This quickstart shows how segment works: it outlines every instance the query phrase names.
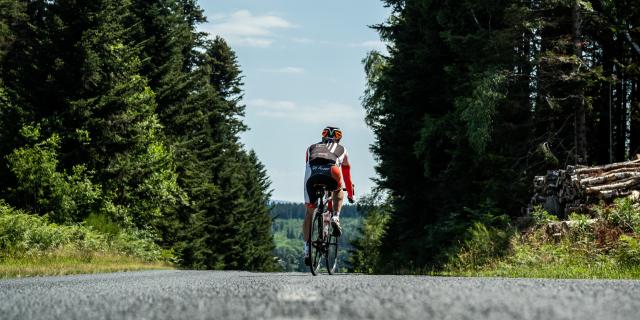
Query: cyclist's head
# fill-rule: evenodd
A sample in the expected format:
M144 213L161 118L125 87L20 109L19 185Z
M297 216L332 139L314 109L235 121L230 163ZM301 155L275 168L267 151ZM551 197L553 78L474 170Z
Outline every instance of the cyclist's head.
M342 131L337 127L328 126L323 129L322 134L322 141L325 142L332 142L330 141L338 142L341 140L342 136Z

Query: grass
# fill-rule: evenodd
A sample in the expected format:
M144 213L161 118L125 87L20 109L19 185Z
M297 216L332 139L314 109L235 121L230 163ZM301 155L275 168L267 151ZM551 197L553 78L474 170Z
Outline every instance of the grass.
M640 279L640 206L627 199L619 199L612 205L598 205L592 207L589 215L574 214L570 216L571 227L559 233L549 225L555 221L546 212L536 212L533 217L534 223L523 231L512 228L507 230L490 227L478 223L469 230L468 237L442 270L429 272L434 275L455 276L482 276L532 278L585 279Z
M71 225L60 225L49 222L46 216L33 215L13 208L0 201L0 278L107 272L158 269L171 269L172 252L164 250L154 243L150 236L142 231L122 229L117 232L105 233L97 230L91 226L81 224Z
M484 264L459 268L452 268L448 270L438 272L434 274L449 276L478 276L524 278L586 279L640 279L640 265L633 265L621 263L614 254L605 252L595 253L590 250L586 250L579 245L566 242L562 244L554 244L534 245L530 243L518 244L508 252L505 256L488 259Z
M0 262L0 278L16 278L36 276L64 275L132 271L145 270L174 269L173 266L165 262L150 262L144 261L138 258L119 255L107 254L98 254L92 255L89 259L86 255L61 252L53 252L44 254L2 258Z

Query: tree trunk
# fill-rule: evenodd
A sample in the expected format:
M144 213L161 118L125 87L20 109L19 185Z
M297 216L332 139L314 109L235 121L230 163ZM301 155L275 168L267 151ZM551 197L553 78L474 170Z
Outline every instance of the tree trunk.
M577 164L583 164L587 163L587 140L586 117L586 112L584 102L584 88L582 80L580 78L577 82L576 92L575 123L575 147L576 153L575 158ZM577 60L576 71L577 78L580 73L580 69L582 66L582 50L581 27L581 18L579 2L574 0L572 16L573 28L573 44L574 54Z
M625 159L626 126L625 119L626 121L625 110L623 102L623 83L622 72L618 66L615 73L616 77L615 84L614 101L616 118L615 147L615 157L614 161L624 161ZM617 51L621 53L621 50Z
M634 158L636 154L640 153L640 113L638 101L638 81L635 79L631 81L631 97L630 109L631 113L630 126L630 144L629 148L630 152L630 157Z

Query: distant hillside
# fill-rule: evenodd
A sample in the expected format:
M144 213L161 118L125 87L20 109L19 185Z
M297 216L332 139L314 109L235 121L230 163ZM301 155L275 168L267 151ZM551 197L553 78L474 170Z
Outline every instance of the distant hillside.
M286 219L284 218L275 218L272 224L272 231L276 247L273 253L278 257L277 261L284 271L290 272L294 271L299 272L309 272L308 267L303 264L302 255L303 245L302 226L303 220L295 218ZM340 238L339 243L339 249L338 264L340 272L346 272L351 267L348 263L351 253L353 249L351 245L353 241L361 236L362 218L342 217L341 222L343 230L343 234Z
M273 200L273 199L268 203L273 204L291 204L296 203L292 201L280 200Z
M271 206L271 218L288 219L304 219L305 207L303 203L297 203L281 201L272 201ZM341 211L341 217L347 217L351 218L360 217L360 215L355 205L344 205Z

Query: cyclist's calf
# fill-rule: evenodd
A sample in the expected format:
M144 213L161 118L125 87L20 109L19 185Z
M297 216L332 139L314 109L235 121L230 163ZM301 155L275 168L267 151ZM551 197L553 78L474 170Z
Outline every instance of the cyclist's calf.
M307 207L306 208L306 213L304 218L303 227L303 236L305 243L309 241L309 227L311 223L315 208Z
M344 197L344 193L342 188L339 188L341 189L332 192L333 209L334 213L336 213L340 212L343 203Z

